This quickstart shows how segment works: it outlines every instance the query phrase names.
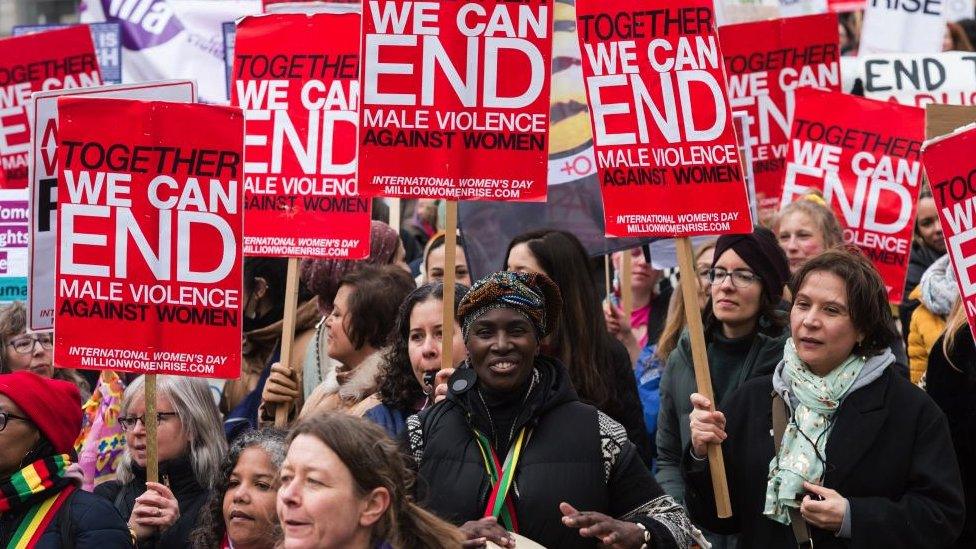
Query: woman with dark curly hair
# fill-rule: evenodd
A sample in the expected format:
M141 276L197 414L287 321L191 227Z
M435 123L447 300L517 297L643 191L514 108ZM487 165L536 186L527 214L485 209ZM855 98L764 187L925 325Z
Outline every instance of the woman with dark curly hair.
M239 549L271 549L281 536L276 513L276 496L279 485L278 472L284 460L287 449L286 441L287 433L273 429L264 429L245 433L236 439L222 463L219 477L207 503L202 512L198 527L191 535L191 546L196 549L222 549L228 547Z
M391 343L381 370L382 382L379 391L381 403L368 411L364 417L383 427L391 436L396 437L404 431L406 418L422 409L428 402L428 398L433 392L433 378L429 375L440 371L444 283L433 283L421 286L408 295L399 308ZM463 362L467 355L461 336L460 328L455 321L452 355L455 363ZM468 287L456 284L454 310L468 291Z

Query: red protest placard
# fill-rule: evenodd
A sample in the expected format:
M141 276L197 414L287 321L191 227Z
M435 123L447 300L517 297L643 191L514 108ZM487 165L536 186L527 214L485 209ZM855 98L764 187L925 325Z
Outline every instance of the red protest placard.
M56 277L55 358L58 366L222 378L239 377L241 344L242 236L243 116L239 108L99 98L63 98L58 101L60 138L57 273Z
M457 200L538 201L546 200L551 70L553 0L527 0L516 3L492 0L424 2L393 0L368 0L363 3L363 59L359 146L359 179L364 193L400 198L439 198Z
M611 3L595 0L577 1L577 25L583 56L583 64L608 236L624 237L679 236L750 232L752 228L744 179L726 90L722 61L711 0L689 0L676 7L668 0L623 0Z
M925 111L919 108L865 99L841 93L806 88L796 91L797 103L791 130L791 140L785 175L782 206L814 190L821 192L834 211L844 230L845 241L859 247L873 262L884 279L891 303L901 302L909 262L916 206L921 185L921 167L920 150L924 137Z
M370 200L360 194L355 174L359 59L359 14L305 14L264 15L244 18L237 26L232 103L245 109L247 135L244 189L245 219L244 253L261 256L360 259L369 254Z
M721 44L728 80L729 101L734 112L744 112L749 129L757 203L761 220L771 217L779 207L792 117L795 104L794 91L802 87L815 87L837 91L841 90L837 19L835 14L821 14L731 25L720 27Z
M0 188L23 188L27 187L30 144L30 132L26 104L32 92L101 85L100 72L89 29L85 26L75 26L67 28L18 37L0 39Z
M922 159L937 208L946 243L947 252L954 269L962 303L965 309L971 330L976 334L976 215L976 158L972 153L976 144L976 126L970 125L954 133L925 143L922 153Z

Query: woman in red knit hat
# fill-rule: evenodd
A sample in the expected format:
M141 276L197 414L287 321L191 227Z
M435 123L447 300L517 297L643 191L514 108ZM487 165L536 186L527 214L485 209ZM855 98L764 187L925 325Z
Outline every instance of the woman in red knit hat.
M131 535L125 522L108 500L78 489L82 474L73 472L70 467L76 458L73 445L81 429L82 415L79 391L73 383L41 377L26 370L0 376L0 547L17 548L39 547L52 548L66 547L107 549L132 546Z

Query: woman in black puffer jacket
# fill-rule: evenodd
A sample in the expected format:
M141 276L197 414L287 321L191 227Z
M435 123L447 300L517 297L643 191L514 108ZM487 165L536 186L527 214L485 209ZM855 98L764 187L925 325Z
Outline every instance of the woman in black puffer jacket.
M638 549L652 538L656 548L689 547L697 533L679 505L665 495L643 463L621 425L593 407L579 401L564 365L539 353L539 343L552 329L560 307L559 290L544 274L503 272L490 275L474 285L459 306L458 314L469 359L449 380L447 399L407 420L407 438L419 469L422 504L459 526L470 541L479 539L511 547L513 531L546 546L564 549L595 548L600 542L614 547Z

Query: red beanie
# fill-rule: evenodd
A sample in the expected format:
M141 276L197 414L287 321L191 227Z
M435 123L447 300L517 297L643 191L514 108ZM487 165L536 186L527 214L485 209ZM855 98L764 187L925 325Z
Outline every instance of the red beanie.
M81 431L83 417L79 389L72 383L60 380L48 379L27 371L19 371L9 374L0 375L0 393L11 399L38 428L43 435L50 441L57 453L71 453L76 439Z

